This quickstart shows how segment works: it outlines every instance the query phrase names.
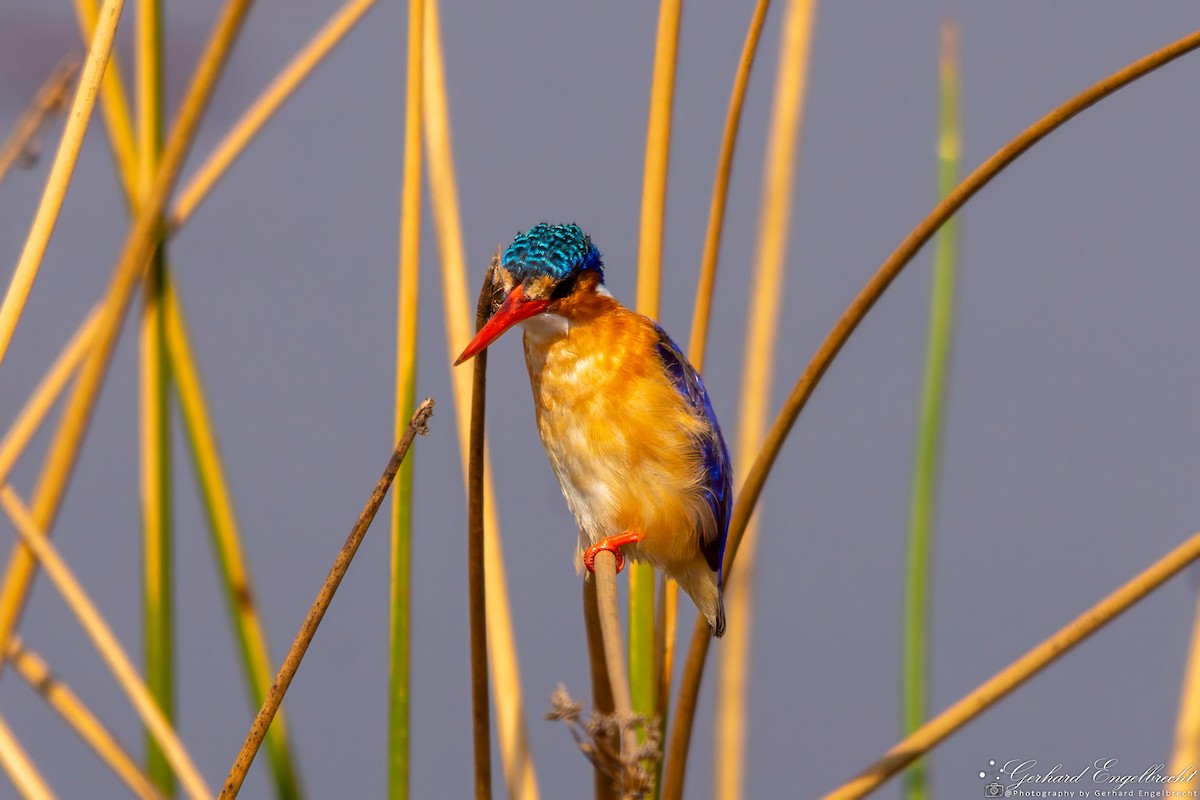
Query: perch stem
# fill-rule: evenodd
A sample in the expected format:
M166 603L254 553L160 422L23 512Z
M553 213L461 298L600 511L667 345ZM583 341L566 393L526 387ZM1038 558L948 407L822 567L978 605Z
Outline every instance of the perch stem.
M606 651L600 617L596 580L591 579L583 581L583 607L590 665L594 712L611 716L614 712L613 694L606 659ZM600 763L596 761L594 773L595 800L619 800L620 792L612 777L603 770ZM600 730L597 734L597 745L612 751L618 750L619 745L614 736Z
M610 683L615 714L621 719L628 719L634 714L628 677L626 673L618 606L616 578L617 574L615 554L609 550L602 550L597 553L594 563L596 587L600 626L604 645L605 661ZM624 753L631 753L637 746L637 733L634 726L625 726L623 732L622 748Z

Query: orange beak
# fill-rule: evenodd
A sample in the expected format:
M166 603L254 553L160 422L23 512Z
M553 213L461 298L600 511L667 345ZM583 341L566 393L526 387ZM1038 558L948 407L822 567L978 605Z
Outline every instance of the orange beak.
M550 300L525 298L522 286L518 285L507 297L454 363L456 367L481 352L515 324L545 311L550 304Z

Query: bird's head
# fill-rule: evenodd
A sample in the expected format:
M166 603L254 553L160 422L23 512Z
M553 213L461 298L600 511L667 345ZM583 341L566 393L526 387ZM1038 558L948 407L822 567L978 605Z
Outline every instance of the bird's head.
M602 287L603 271L600 253L591 240L576 224L555 225L540 223L524 233L519 233L508 247L492 261L493 281L498 298L503 298L486 323L455 362L456 366L478 354L515 324L542 314L554 314L582 293L593 293Z

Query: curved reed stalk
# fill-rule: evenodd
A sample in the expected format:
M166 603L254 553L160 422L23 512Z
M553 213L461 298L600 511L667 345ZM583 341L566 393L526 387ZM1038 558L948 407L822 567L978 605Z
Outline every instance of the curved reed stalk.
M56 677L44 660L35 652L25 647L19 636L10 639L8 658L17 673L79 736L131 791L136 796L142 800L161 800L162 796L107 729L68 686Z
M825 800L850 800L864 796L893 776L1050 664L1200 557L1200 534L1199 532L1068 624L899 743L857 777L825 796Z
M1010 163L1051 132L1105 97L1200 46L1200 31L1195 31L1161 48L1096 83L1044 116L1009 142L971 173L914 228L862 289L825 338L780 410L738 495L733 514L725 561L727 570L733 562L744 531L772 467L796 419L819 382L858 324L904 267L947 219ZM693 630L693 638L680 686L679 699L669 744L663 798L681 798L687 755L699 689L710 638L707 625L701 619Z
M206 47L165 149L152 191L137 215L117 263L102 314L96 342L83 367L51 445L31 506L37 529L50 532L71 473L115 343L118 330L138 278L158 240L159 228L156 222L173 187L207 102L249 7L249 0L229 0ZM7 642L24 607L36 565L28 549L18 546L12 554L0 596L0 645Z
M689 360L699 373L703 373L707 352L707 338L720 249L722 239L732 165L750 75L757 53L765 20L771 0L757 0L744 41L731 92L717 164L695 301L688 351Z
M52 800L55 796L3 717L0 717L0 764L8 775L21 796L27 800Z
M448 360L453 361L472 337L466 265L454 164L437 2L429 0L426 7L424 119L432 213L440 259ZM517 800L539 800L539 790L525 722L519 667L506 580L500 530L491 475L491 465L485 435L482 454L484 559L487 566L486 595L486 620L498 744L508 795ZM471 475L468 462L473 372L453 368L451 375L463 476Z
M32 225L0 308L0 365L3 360L35 280L65 197L97 96L100 81L109 57L124 0L106 0L100 14L100 21L88 51L59 145Z
M228 800L237 796L256 754L292 680L334 596L403 462L416 436L426 434L428 419L433 415L434 401L428 397L417 409L401 436L383 472L335 559L278 672L270 691L254 721L227 777L220 795L221 800Z
M0 492L0 499L22 542L40 563L118 681L143 723L160 747L187 794L197 800L213 797L197 768L139 676L129 657L75 576L12 489L6 486Z
M736 483L741 484L760 445L767 423L779 316L785 281L784 269L800 135L802 131L812 35L815 24L817 0L793 0L787 5L781 30L781 42L767 152L764 163L756 262L743 359L741 404L735 461ZM714 796L735 800L744 796L745 770L747 687L752 637L758 529L755 518L751 518L744 533L742 557L729 572L727 585L729 625L723 645L717 692L717 719L714 725Z

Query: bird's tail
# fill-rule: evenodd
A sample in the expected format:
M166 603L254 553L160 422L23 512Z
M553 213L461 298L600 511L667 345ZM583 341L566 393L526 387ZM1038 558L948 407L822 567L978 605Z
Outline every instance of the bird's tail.
M701 613L705 616L715 637L720 637L725 633L726 622L721 585L716 573L712 572L704 561L698 560L688 571L678 571L673 575L681 588L689 595Z

